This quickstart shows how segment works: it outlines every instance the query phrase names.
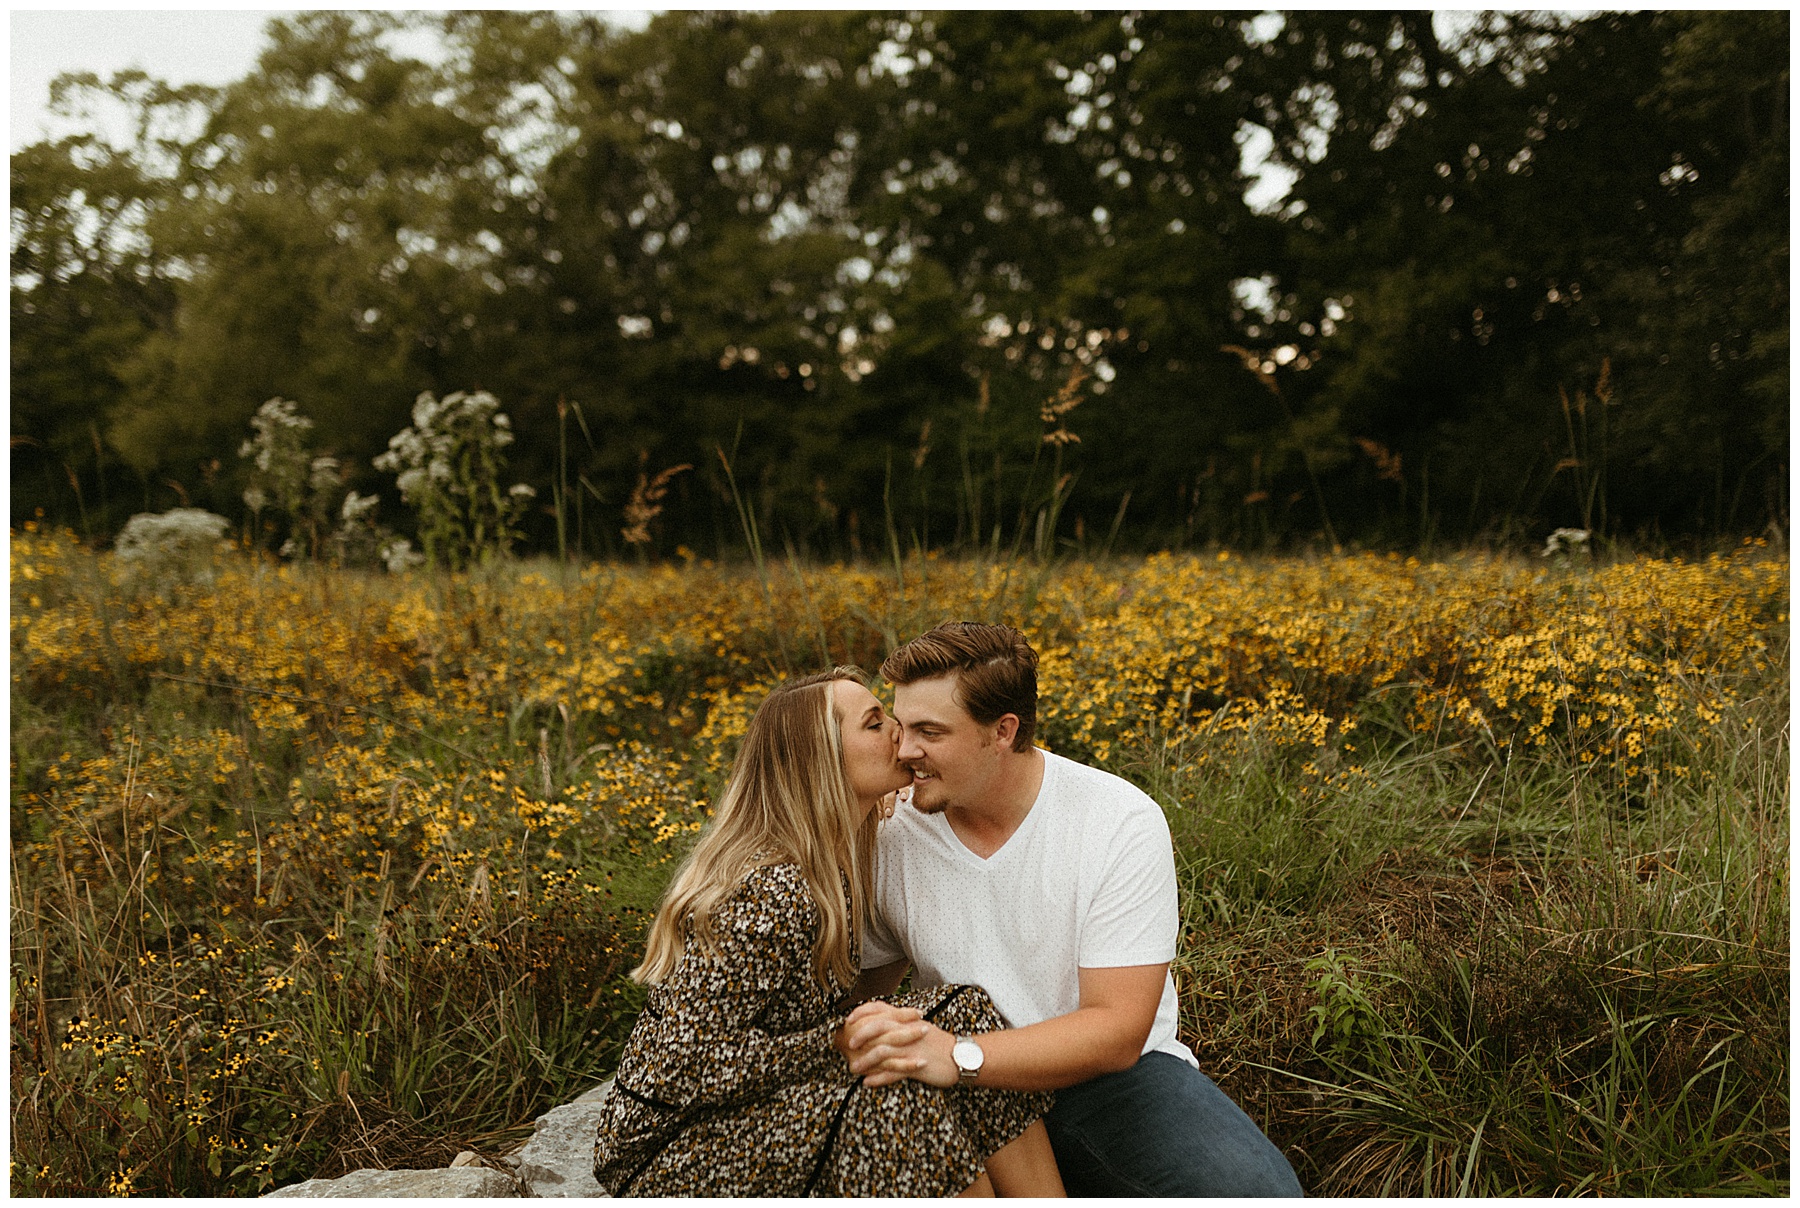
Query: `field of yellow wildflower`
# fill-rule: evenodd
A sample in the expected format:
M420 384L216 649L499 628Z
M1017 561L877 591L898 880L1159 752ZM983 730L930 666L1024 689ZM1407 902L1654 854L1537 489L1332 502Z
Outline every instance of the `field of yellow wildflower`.
M1042 742L1138 781L1168 809L1184 881L1183 1024L1205 1066L1290 1154L1310 1192L1348 1194L1773 1192L1787 1189L1788 558L1755 544L1697 561L1640 559L1593 566L1478 554L1424 563L1388 555L1271 560L1216 553L1060 564L918 557L894 567L726 567L696 559L640 568L504 562L464 574L374 575L233 556L159 580L30 523L12 533L12 1192L25 1195L241 1194L363 1166L443 1165L460 1150L504 1153L535 1115L604 1076L639 1000L627 980L654 898L696 830L755 702L781 676L838 661L874 668L895 643L945 618L1006 620L1026 630L1042 654Z

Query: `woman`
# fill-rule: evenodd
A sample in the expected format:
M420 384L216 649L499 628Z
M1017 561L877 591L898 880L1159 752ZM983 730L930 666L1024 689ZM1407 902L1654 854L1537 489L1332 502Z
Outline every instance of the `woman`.
M897 728L854 668L842 667L785 684L771 693L753 716L712 822L664 896L635 978L651 987L645 1009L632 1031L598 1130L595 1177L611 1195L851 1196L1062 1195L1062 1188L1041 1119L1051 1096L960 1086L942 1090L908 1079L874 1089L861 1084L836 1046L858 972L859 934L871 900L874 837L882 806L911 776L897 760ZM1004 1025L982 990L950 985L906 996L904 1002L958 1033L993 1031Z

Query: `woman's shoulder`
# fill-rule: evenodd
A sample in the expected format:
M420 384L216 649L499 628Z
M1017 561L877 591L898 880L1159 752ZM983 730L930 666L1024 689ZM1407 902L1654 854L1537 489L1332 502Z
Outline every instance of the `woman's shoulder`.
M757 865L745 874L729 902L740 913L808 925L817 913L816 903L803 873L798 865L792 862L771 862Z
M777 857L758 863L746 872L739 883L747 891L766 893L791 892L805 887L804 875L797 863Z

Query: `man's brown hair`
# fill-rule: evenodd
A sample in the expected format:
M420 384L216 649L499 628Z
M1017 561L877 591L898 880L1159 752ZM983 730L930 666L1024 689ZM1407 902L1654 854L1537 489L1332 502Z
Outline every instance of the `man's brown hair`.
M1035 730L1037 686L1037 656L1021 632L1008 626L973 622L948 622L902 645L884 661L879 672L889 682L900 685L950 674L956 675L955 700L982 726L992 725L1008 712L1017 716L1020 724L1010 749L1020 753L1030 751Z

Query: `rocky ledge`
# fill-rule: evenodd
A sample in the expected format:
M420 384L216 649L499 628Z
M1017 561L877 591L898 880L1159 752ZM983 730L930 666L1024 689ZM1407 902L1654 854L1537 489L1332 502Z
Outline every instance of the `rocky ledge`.
M314 1179L273 1191L263 1198L391 1198L598 1197L606 1195L592 1175L593 1143L600 1109L612 1086L609 1080L539 1118L532 1135L523 1146L500 1160L505 1169L477 1166L473 1152L462 1153L449 1168L406 1170L361 1169L335 1179Z

